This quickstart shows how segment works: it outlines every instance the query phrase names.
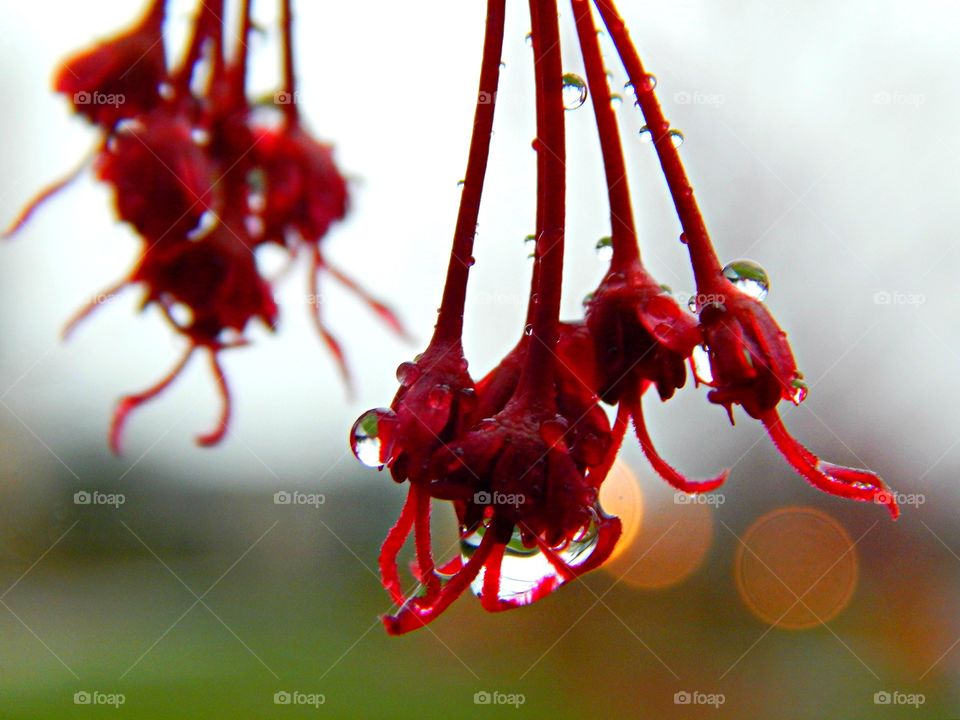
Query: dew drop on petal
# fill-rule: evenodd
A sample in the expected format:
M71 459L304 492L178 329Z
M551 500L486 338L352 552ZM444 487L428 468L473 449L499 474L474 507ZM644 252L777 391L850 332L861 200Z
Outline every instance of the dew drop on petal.
M447 412L452 404L453 396L450 386L441 384L430 389L427 399L427 403L430 409L439 412Z
M384 408L376 408L368 411L359 417L351 430L351 443L354 454L361 463L372 468L381 468L393 460L391 447L383 446L384 439L390 437L392 428L396 423L396 415L392 410Z
M420 374L418 366L412 362L404 362L399 365L396 371L396 376L398 381L402 386L407 387L413 384L418 378Z
M709 385L713 384L713 377L708 350L703 345L697 345L694 349L692 355L694 370L698 382L702 384Z
M501 564L501 572L498 598L512 605L528 605L566 582L551 562L537 546L531 548L524 545L519 531L515 531L505 550ZM588 560L598 545L599 534L596 522L591 522L577 537L555 552L560 559L574 570ZM480 545L486 528L481 526L477 531L461 536L461 556L466 564ZM485 569L484 567L471 584L471 590L478 598L482 593Z
M568 450L564 437L570 425L560 416L552 420L548 420L541 424L540 431L541 438L546 442L549 447L564 451Z
M799 379L795 379L792 383L793 391L791 399L795 405L800 405L805 400L808 393L808 388L805 382Z
M583 105L587 98L588 93L586 82L578 75L571 73L567 73L562 76L563 88L563 102L565 109L569 111L578 109Z
M763 301L769 291L769 279L767 273L763 267L754 261L747 259L740 259L728 263L723 269L722 274L740 290L749 296L759 301Z
M598 255L602 260L607 261L611 259L613 254L613 243L611 237L603 237L598 240L596 244L596 248Z

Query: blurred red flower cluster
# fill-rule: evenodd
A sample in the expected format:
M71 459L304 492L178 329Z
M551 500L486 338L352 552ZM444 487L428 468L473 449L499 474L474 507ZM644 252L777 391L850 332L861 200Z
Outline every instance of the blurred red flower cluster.
M197 350L206 351L223 399L221 416L214 430L197 438L200 444L213 445L226 435L230 413L230 392L217 356L222 350L245 345L247 327L257 320L273 331L280 317L271 282L258 267L258 250L267 246L278 246L292 259L305 253L310 259L309 301L318 329L349 383L343 351L321 317L317 275L324 269L359 295L398 333L403 332L392 312L324 258L320 245L332 224L344 218L348 205L348 186L333 160L333 148L314 139L302 123L294 74L291 0L281 1L283 72L281 88L274 96L252 103L246 90L252 26L250 0L240 0L240 26L229 52L224 0L200 2L182 60L174 67L168 61L171 51L163 35L167 1L153 0L144 17L133 27L67 59L57 71L53 85L100 134L93 161L94 175L112 189L116 214L135 231L142 242L136 265L107 295L131 284L144 287L143 306L155 305L189 344L185 356L167 376L149 390L123 398L117 406L110 434L110 446L119 453L124 422L130 412L168 387ZM75 177L76 173L43 192L17 219L7 234L19 229L38 206ZM67 328L67 332L97 305L91 303Z

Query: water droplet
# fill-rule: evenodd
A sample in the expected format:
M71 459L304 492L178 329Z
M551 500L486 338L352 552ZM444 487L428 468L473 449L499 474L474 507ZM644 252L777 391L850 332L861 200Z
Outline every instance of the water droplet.
M591 292L584 296L582 303L584 307L588 306L593 300L595 296L595 293Z
M655 75L651 74L647 74L641 82L641 90L645 92L652 91L657 85L657 79Z
M524 329L524 334L527 336L531 336L533 333L533 329L534 329L532 324L527 324Z
M536 235L534 234L530 234L525 237L524 242L527 243L531 243L536 241Z
M679 239L681 243L685 245L688 244L688 237L685 232L680 234Z
M596 249L600 258L605 261L609 261L612 257L613 253L613 243L611 237L603 237L596 242Z
M569 425L565 419L558 415L555 419L546 421L541 424L540 431L541 438L547 443L548 447L563 451L568 450L564 437L569 427Z
M740 259L728 263L723 269L722 274L740 290L751 297L759 301L763 301L769 291L769 278L764 268L754 261L747 259Z
M526 605L566 582L551 562L536 545L529 547L525 546L518 530L514 530L513 536L506 547L500 567L501 571L498 598L513 605ZM597 547L599 535L595 522L591 522L577 537L561 549L554 550L558 558L574 569L586 562ZM461 555L465 564L476 551L486 530L483 525L475 531L461 537ZM484 568L471 584L471 591L479 597L483 590Z
M449 386L441 384L430 389L427 399L428 406L433 410L439 412L447 412L451 406L453 398L451 390Z
M611 105L615 108L619 108L623 103L623 98L621 94L617 93L613 93L610 95L610 99Z
M791 399L795 405L799 405L806 399L808 392L808 388L805 382L800 379L795 379L792 381L793 393Z
M188 328L192 325L194 316L192 308L186 304L177 302L168 307L168 312L170 317L177 326L181 328Z
M396 376L399 383L404 387L408 387L414 383L419 378L420 372L419 368L414 362L404 362L399 365L396 371Z
M476 261L474 257L470 256L466 262L466 263L468 267L472 267L475 265Z
M525 42L527 46L532 47L533 43L533 34L534 33L530 32L526 34L525 38Z
M569 111L577 109L583 105L587 98L588 94L586 82L578 75L571 73L567 73L562 76L563 86L563 101L565 109Z
M640 128L639 132L641 141L648 144L653 142L653 137L652 133L650 129L646 124Z
M193 128L191 131L191 139L196 145L203 146L209 145L211 138L210 134L207 130L200 128Z
M368 467L381 468L393 460L392 454L393 446L392 432L396 424L396 415L392 410L384 408L376 408L368 411L359 417L351 430L351 443L354 454L360 462Z
M693 349L692 357L695 375L698 382L702 384L711 385L713 382L713 378L708 349L700 344Z
M668 130L668 134L675 148L676 147L680 147L683 143L685 139L681 131L674 129Z
M465 185L465 181L463 180L459 180L457 183L457 187L461 188Z

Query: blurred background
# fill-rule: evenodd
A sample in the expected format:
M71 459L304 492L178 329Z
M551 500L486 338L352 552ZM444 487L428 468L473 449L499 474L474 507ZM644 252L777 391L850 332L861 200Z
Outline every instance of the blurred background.
M739 413L736 427L691 384L665 408L647 398L651 430L664 455L695 476L732 466L731 478L710 503L679 503L629 438L603 503L624 518L628 531L613 562L530 608L489 616L467 595L427 629L399 639L385 636L377 617L391 608L375 574L379 544L399 512L406 489L355 462L346 439L358 414L393 398L396 366L423 350L435 319L467 152L482 40L484 3L296 3L302 110L315 134L336 144L339 161L354 183L353 213L324 242L330 257L395 306L418 340L410 346L396 340L357 301L334 284L324 285L324 308L360 381L356 397L347 399L333 363L307 320L305 266L278 288L283 318L275 336L256 327L253 346L222 356L236 398L231 433L216 450L197 449L192 438L215 422L219 402L205 364L196 361L169 391L130 420L122 459L108 453L105 433L116 398L150 385L174 364L184 347L153 309L139 315L135 288L104 304L65 345L57 337L69 315L128 270L139 244L112 216L109 194L87 175L48 205L0 254L0 712L3 718L124 717L554 717L960 718L960 566L958 388L956 193L960 163L957 3L944 0L858 4L622 0L621 6L670 118L686 137L681 151L722 259L753 258L771 275L769 305L789 335L811 392L802 407L783 410L790 430L826 459L876 469L900 495L904 517L894 524L881 508L816 493L783 462L758 425ZM0 223L9 221L36 190L70 169L94 144L94 133L48 90L58 59L136 18L138 2L1 2ZM494 366L520 334L531 266L523 238L534 230L534 126L529 18L520 2L510 3L498 115L467 311L465 343L475 377ZM567 114L571 173L565 316L575 319L606 265L593 246L608 230L601 165L590 103ZM692 292L692 277L653 148L640 140L641 117L629 98L620 107L645 261L680 298ZM266 94L275 90L278 50L274 3L259 1L253 84ZM582 74L569 7L561 3L566 70ZM452 511L435 506L438 552L457 542ZM169 36L183 38L194 4L172 1ZM627 82L607 37L601 37L615 88ZM314 505L277 505L275 492L315 494Z

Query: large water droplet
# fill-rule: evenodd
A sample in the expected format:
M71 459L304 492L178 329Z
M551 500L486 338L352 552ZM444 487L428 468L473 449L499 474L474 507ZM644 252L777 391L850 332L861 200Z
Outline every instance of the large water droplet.
M693 349L692 357L695 375L698 382L707 385L712 385L713 381L713 377L708 350L703 345L698 345Z
M351 434L351 443L354 454L360 462L368 467L381 468L392 461L392 431L396 423L396 415L392 410L384 408L376 408L368 411L359 417L353 426Z
M412 362L404 362L399 365L396 371L396 376L399 383L404 387L408 387L414 383L418 378L420 374L419 366Z
M569 111L577 109L583 105L587 98L588 94L586 82L578 75L571 73L567 73L562 76L563 86L563 101L565 109Z
M501 572L498 598L514 605L527 605L561 585L566 581L538 547L529 548L524 545L519 533L516 529L505 550L501 564ZM587 561L597 546L599 536L596 524L592 522L575 540L568 543L564 548L555 550L556 555L573 569ZM468 562L482 541L486 528L481 526L478 530L461 538L461 555L464 563ZM485 568L481 570L471 585L471 590L479 597L482 593Z
M440 384L430 389L427 399L428 407L433 410L439 412L448 412L452 403L453 397L451 389L448 385Z
M728 263L723 269L723 275L740 290L756 300L761 301L766 297L769 291L769 278L764 268L754 261L747 259L740 259Z
M596 249L600 258L605 261L611 259L613 254L613 243L611 237L603 237L598 240L596 244Z
M799 378L792 381L793 393L791 399L795 405L799 405L806 399L808 392L808 388L805 382Z

